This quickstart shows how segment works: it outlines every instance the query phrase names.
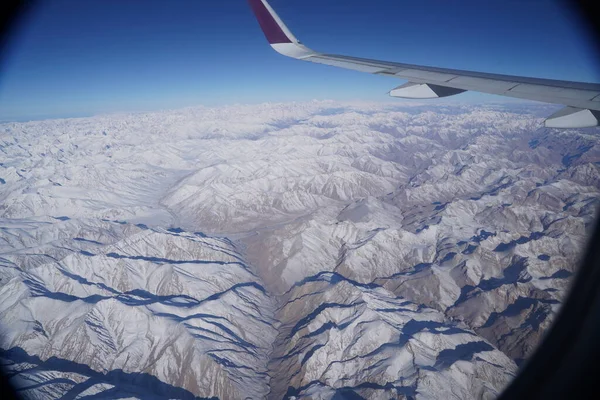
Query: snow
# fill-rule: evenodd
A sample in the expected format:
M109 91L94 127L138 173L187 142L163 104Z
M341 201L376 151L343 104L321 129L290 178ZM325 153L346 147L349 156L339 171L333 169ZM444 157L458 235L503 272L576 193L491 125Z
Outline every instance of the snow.
M31 399L92 396L203 398L328 398L349 392L373 399L404 395L419 398L495 398L546 333L566 294L600 200L600 142L597 129L558 131L543 128L534 108L513 110L502 106L436 106L316 101L303 103L243 105L73 119L0 124L0 331L3 362L17 372L13 379Z

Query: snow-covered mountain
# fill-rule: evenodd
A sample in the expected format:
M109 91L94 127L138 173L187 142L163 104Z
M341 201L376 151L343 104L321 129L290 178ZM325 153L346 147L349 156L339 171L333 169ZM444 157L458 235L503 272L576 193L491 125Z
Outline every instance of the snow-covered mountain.
M600 131L543 129L537 114L543 106L473 106L315 102L205 108L0 125L0 338L2 362L26 398L157 398L282 399L494 398L505 387L548 329L565 296L600 200Z

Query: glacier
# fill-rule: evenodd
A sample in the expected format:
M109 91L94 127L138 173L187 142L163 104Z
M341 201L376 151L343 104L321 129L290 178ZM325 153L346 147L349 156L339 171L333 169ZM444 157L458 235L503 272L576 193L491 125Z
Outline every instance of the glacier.
M360 399L494 399L512 379L550 327L564 299L594 221L600 198L600 138L598 129L556 130L541 127L550 106L526 104L471 105L313 101L189 108L178 110L0 124L0 362L26 399L90 398L189 399Z

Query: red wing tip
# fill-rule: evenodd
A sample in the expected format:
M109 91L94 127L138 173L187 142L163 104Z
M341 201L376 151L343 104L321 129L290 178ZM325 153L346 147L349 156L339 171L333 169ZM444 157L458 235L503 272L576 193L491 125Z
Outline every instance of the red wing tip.
M287 35L271 13L262 0L248 0L251 7L267 40L270 44L293 43L291 39Z

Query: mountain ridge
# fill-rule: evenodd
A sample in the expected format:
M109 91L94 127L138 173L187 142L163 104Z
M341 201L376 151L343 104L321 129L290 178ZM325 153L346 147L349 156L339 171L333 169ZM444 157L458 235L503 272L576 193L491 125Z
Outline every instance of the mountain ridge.
M548 330L564 297L597 209L600 189L600 142L595 129L559 131L542 128L535 106L439 106L310 102L204 108L63 120L0 124L0 150L6 156L0 167L0 319L2 358L26 398L85 397L270 398L440 398L496 398ZM156 393L145 391L135 383L148 382Z

